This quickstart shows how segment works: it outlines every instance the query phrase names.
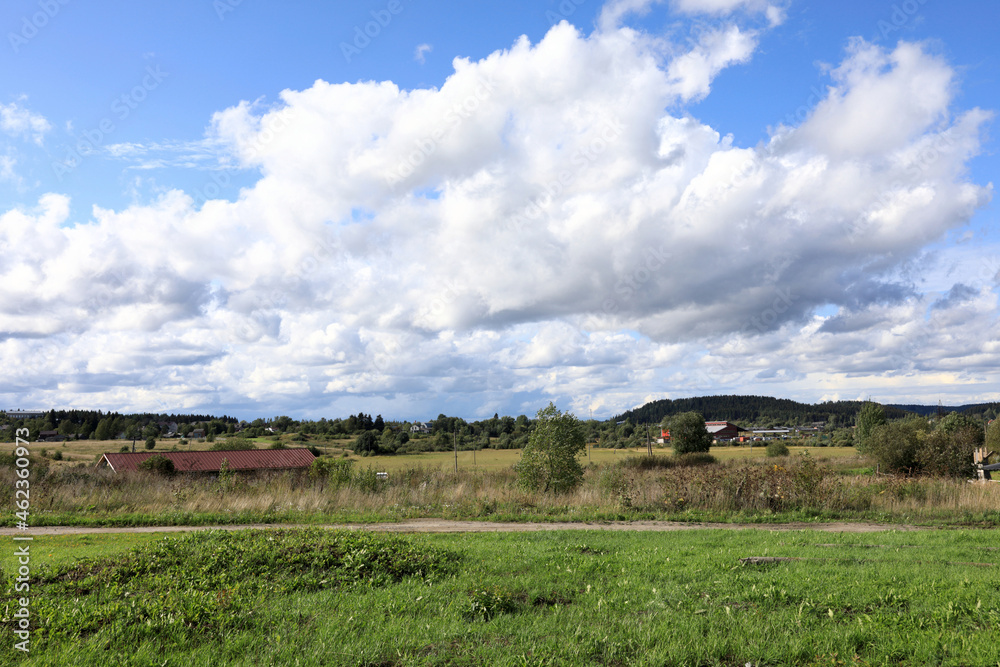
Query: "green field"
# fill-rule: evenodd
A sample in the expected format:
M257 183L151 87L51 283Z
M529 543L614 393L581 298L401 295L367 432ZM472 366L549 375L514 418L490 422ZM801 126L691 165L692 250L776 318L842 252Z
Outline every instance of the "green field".
M36 453L45 449L50 456L59 450L64 460L50 462L57 468L93 462L102 454L118 452L123 446L131 446L131 441L116 440L106 441L81 440L62 443L33 443L29 448ZM456 461L455 452L423 452L425 453L362 457L349 453L347 457L364 466L369 465L385 471L400 470L420 466L430 469L454 470ZM475 451L468 450L458 451L458 469L495 470L509 468L520 458L520 449L505 450L486 449ZM618 461L625 457L645 454L647 449L607 449L588 446L588 452L581 462L601 465ZM741 459L754 460L766 458L765 448L759 442L757 446L723 447L712 447L711 454L722 461ZM793 446L788 449L793 453L808 452L815 456L834 459L854 457L858 454L853 447L803 447ZM286 439L282 441L289 446L314 445L322 452L338 456L350 451L354 440L295 442ZM213 443L201 441L189 441L184 445L179 445L179 440L160 440L153 451L163 451L175 447L183 451L210 449ZM273 443L273 438L258 438L250 441L259 448L266 448ZM7 453L13 450L13 443L2 443L0 451ZM670 454L670 448L653 447L656 454ZM136 442L136 451L146 451L143 442Z
M105 551L115 558L60 572L32 585L37 613L46 610L45 627L35 629L30 657L17 662L28 665L550 665L913 665L1000 665L1000 555L992 532L961 530L856 534L700 530L678 533L575 531L527 534L430 535L403 538L346 536L322 531L275 540L276 533L203 533L186 537L100 535L86 538L40 538L36 544L62 556ZM0 658L13 665L12 636L5 618ZM753 556L798 559L757 565L740 563ZM132 541L150 551L131 557L121 552ZM334 542L311 551L309 545L325 540Z

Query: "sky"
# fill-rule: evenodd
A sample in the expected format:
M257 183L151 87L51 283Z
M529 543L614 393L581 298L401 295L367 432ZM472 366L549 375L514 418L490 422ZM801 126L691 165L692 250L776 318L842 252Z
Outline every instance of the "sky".
M249 419L285 414L305 420L364 412L402 420L532 414L550 402L581 417L607 418L655 399L722 394L768 395L808 402L870 398L885 403L959 404L1000 400L1000 229L992 187L1000 168L993 118L1000 107L1000 4L992 0L615 0L347 1L285 0L104 0L8 0L0 15L0 408L212 413Z

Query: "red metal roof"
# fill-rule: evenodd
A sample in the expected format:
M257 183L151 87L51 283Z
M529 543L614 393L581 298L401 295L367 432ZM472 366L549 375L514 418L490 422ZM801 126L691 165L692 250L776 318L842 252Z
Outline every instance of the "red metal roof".
M177 472L218 472L224 459L228 464L228 469L233 471L298 469L308 467L316 457L308 449L300 448L271 450L196 451L184 452L179 451L122 453L105 453L98 465L108 464L115 472L130 470L136 471L142 462L154 456L162 456L172 461Z

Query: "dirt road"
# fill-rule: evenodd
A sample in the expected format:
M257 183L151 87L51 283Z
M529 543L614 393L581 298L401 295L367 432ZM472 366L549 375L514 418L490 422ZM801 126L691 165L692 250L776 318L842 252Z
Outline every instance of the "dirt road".
M328 529L356 529L395 533L469 533L492 532L531 532L565 530L658 531L662 532L704 529L784 531L810 530L823 532L864 533L887 531L911 531L936 529L906 525L865 523L796 523L774 524L689 523L658 521L609 522L591 523L512 523L469 521L456 521L440 519L416 519L394 523L348 524L335 524L316 526ZM13 536L79 535L109 533L158 533L187 532L213 529L226 530L287 528L307 526L276 524L247 524L241 525L206 526L95 527L52 526L30 528L26 531L10 528L0 528L0 536Z

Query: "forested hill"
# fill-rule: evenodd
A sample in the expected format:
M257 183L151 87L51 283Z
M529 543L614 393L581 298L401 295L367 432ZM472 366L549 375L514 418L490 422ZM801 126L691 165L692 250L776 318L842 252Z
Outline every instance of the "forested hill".
M851 426L864 403L859 401L827 402L815 405L803 404L792 400L761 396L726 395L663 400L655 401L617 416L614 421L629 420L633 423L659 423L665 416L691 411L698 411L709 421L720 421L743 422L747 424L763 424L767 423L793 425L825 420L835 426ZM898 408L885 406L886 416L891 419L904 416L905 412Z
M1000 403L990 403L970 404L958 406L918 405L901 405L893 404L892 407L915 413L924 416L931 416L936 414L940 411L944 414L948 414L954 411L978 419L994 419L1000 412Z

